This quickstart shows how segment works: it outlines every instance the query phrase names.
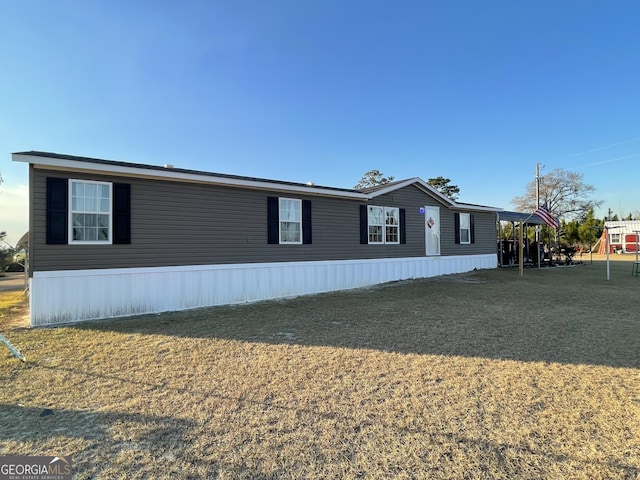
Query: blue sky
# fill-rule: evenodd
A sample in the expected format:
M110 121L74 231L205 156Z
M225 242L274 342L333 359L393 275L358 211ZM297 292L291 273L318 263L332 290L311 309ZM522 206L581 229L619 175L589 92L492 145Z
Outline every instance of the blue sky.
M6 181L0 187L0 226L14 242L27 228L27 165L11 162L10 152L36 150L159 165L170 163L178 167L352 188L365 171L375 168L395 178L448 176L461 190L460 201L510 209L513 196L521 195L534 176L536 161L544 164L542 175L558 167L577 171L597 189L594 197L604 201L599 216L609 208L624 215L640 210L639 174L640 156L640 2L549 1L511 2L275 0L271 1L38 1L3 2L0 15L0 172Z

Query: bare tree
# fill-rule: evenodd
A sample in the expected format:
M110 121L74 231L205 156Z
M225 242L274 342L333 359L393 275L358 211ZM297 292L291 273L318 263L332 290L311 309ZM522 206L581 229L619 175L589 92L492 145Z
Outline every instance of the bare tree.
M354 189L359 190L379 185L387 184L394 180L394 176L384 177L380 170L374 169L365 173L360 181L354 187Z
M555 169L548 174L540 177L540 204L545 203L554 216L571 220L581 220L586 217L590 209L598 207L602 202L589 198L596 189L593 185L584 183L582 174L561 169ZM525 195L513 198L512 203L516 210L524 212L532 212L537 209L536 200L536 181L534 180L527 185Z

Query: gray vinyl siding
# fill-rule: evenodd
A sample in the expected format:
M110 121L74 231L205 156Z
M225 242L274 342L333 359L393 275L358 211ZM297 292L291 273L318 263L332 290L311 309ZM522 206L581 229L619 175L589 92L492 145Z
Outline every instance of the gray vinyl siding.
M424 216L418 209L425 205L440 205L443 256L495 252L495 231L490 235L485 230L486 218L491 217L495 229L495 214L475 214L476 243L472 245L453 245L453 212L412 185L372 200L370 204L406 209L406 245L360 245L360 206L364 202L356 200L180 182L32 169L31 187L32 231L30 255L31 272L40 271L220 264L416 257L425 255ZM46 177L129 183L131 187L131 245L46 245ZM267 241L267 200L269 196L306 199L312 201L312 245L270 245ZM487 249L489 236L492 240L492 249Z
M429 206L436 206L441 207L441 214L442 216L443 205L414 186L412 185L375 198L368 203L371 205L404 208L406 217L406 245L403 245L407 252L406 257L420 257L425 256L426 252L425 235L425 215L420 213L420 207ZM392 251L397 245L382 246L378 245L370 245L369 248L384 248L388 251Z
M376 198L369 204L384 206L406 208L407 244L411 244L411 254L406 256L423 256L425 252L425 216L419 213L419 208L423 206L431 206L440 207L441 243L441 256L470 255L496 253L496 214L492 212L483 212L463 210L454 210L412 185ZM474 215L474 224L475 240L473 244L455 244L455 212L462 213L470 213Z
M482 212L463 210L441 210L441 253L443 256L447 255L469 255L493 253L497 255L497 251L496 242L497 238L496 215L494 212ZM475 240L473 244L455 244L455 212L464 213L471 213L474 217L474 226Z

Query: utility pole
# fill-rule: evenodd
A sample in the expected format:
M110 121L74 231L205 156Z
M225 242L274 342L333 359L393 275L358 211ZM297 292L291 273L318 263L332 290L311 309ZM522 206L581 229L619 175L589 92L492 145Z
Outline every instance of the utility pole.
M535 174L536 184L536 207L537 209L540 205L540 174L539 176L540 168L540 163L536 163L536 170Z

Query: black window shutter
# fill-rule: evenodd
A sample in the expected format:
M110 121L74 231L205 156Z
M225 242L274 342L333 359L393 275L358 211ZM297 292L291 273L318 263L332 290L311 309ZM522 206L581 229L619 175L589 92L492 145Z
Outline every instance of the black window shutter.
M368 224L367 205L360 205L360 244L368 244Z
M268 220L268 244L279 244L279 202L278 197L267 197L268 205L267 212Z
M47 179L46 206L46 244L68 244L68 180L63 178L48 178Z
M460 214L458 213L454 213L454 220L455 238L455 242L456 244L460 244Z
M400 208L399 211L399 228L400 244L406 244L406 209Z
M130 184L118 183L113 183L113 227L112 244L131 244L131 217Z
M475 243L475 238L474 219L474 215L472 214L470 214L470 243Z
M312 219L311 200L302 200L302 224L303 244L312 244Z

